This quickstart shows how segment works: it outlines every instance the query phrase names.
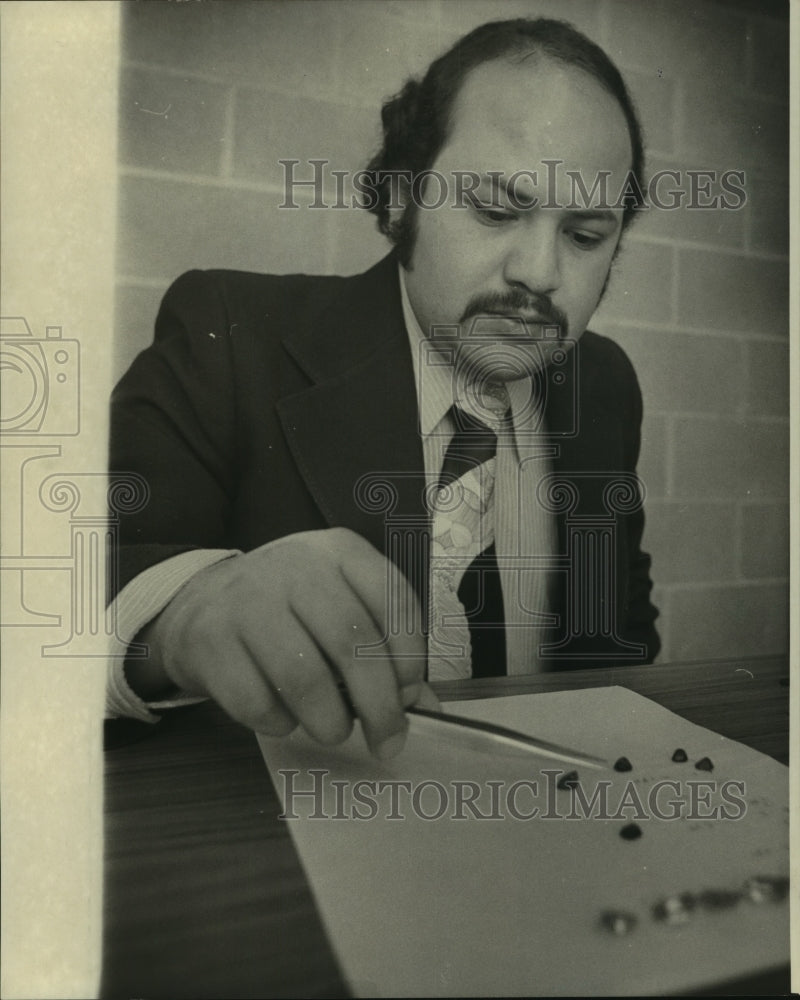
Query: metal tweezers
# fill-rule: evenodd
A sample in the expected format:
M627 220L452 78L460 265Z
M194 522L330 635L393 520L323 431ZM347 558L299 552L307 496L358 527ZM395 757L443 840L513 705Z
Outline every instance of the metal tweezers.
M461 746L477 750L482 753L533 756L543 757L565 763L576 764L596 769L609 768L609 763L604 759L551 742L529 736L516 730L468 717L411 706L405 709L411 720L412 729L431 735L457 739ZM357 714L344 683L339 680L338 689L354 718Z
M485 753L511 753L515 755L532 755L597 769L610 767L607 760L551 742L529 736L516 730L479 720L443 712L439 712L412 706L405 711L410 715L412 728L435 735L437 728L456 736L462 744Z

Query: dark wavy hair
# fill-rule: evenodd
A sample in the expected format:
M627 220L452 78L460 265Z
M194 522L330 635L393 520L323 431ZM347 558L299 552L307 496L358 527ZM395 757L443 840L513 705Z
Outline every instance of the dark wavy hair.
M382 106L383 145L367 166L362 176L372 195L366 207L377 216L378 227L394 244L401 263L409 264L415 238L414 203L409 204L399 220L393 223L389 211L393 175L401 172L414 179L420 172L431 168L449 135L452 109L465 78L477 66L493 60L541 54L583 70L599 82L618 102L626 119L632 148L633 193L627 194L623 216L623 231L642 202L644 159L642 131L633 102L620 73L605 52L570 24L561 20L520 18L486 23L474 29L431 64L422 80L410 79L399 93Z

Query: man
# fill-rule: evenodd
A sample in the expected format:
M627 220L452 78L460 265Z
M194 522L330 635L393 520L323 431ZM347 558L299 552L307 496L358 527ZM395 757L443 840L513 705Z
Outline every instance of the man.
M639 202L643 161L639 125L621 78L602 51L561 21L519 20L484 25L468 35L383 108L384 147L369 167L373 210L395 249L368 273L349 279L214 272L184 274L167 293L157 320L155 345L138 357L114 394L111 469L141 474L149 486L150 503L122 523L120 616L136 646L111 679L110 710L154 719L142 700L156 702L173 690L215 698L233 717L262 733L287 734L299 723L320 742L337 743L349 735L354 708L373 753L389 758L404 745L407 706L437 704L427 682L438 678L652 660L658 650L635 472L642 406L633 369L619 347L585 330L604 291L621 236Z

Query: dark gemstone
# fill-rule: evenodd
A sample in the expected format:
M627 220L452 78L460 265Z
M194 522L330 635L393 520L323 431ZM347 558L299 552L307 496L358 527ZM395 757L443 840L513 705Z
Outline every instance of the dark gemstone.
M630 912L620 911L606 911L601 914L600 920L601 926L605 929L618 936L624 936L634 929L638 921L636 916Z
M674 752L671 758L673 762L685 762L688 760L688 756L685 750L681 748L677 748Z
M712 771L714 766L709 757L704 757L695 763L695 768L703 771Z
M789 877L758 876L748 880L744 888L746 894L754 903L779 902L787 897L789 889Z
M619 772L627 772L633 770L632 765L628 758L622 755L613 765L615 770Z
M688 922L690 916L696 905L696 898L690 893L683 893L663 899L653 907L653 915L655 919L670 924L680 924Z
M620 829L620 835L623 839L630 840L634 840L640 838L642 835L642 829L635 823L629 823Z
M706 890L697 897L699 904L704 908L710 910L718 910L731 908L740 902L743 897L741 892L726 890Z
M557 783L557 788L562 790L577 787L579 778L577 770L562 774Z

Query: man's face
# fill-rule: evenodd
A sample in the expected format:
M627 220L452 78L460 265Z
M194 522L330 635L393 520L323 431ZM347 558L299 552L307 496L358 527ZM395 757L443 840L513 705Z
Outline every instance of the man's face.
M432 168L448 181L448 200L438 209L418 208L416 214L416 239L405 281L410 301L424 334L432 337L435 327L460 325L458 357L481 379L518 377L533 372L559 343L552 339L552 326L559 326L559 337L575 340L583 333L601 297L621 233L623 208L584 212L580 191L569 180L569 171L577 171L589 192L598 173L608 173L608 203L615 203L631 166L631 145L625 118L616 100L586 73L544 57L513 64L501 60L483 64L468 75L454 105L451 134ZM453 207L455 171L479 174L480 185ZM440 190L429 181L423 191L425 203L435 203ZM525 172L510 189L507 182L518 171ZM546 160L562 161L555 169Z

